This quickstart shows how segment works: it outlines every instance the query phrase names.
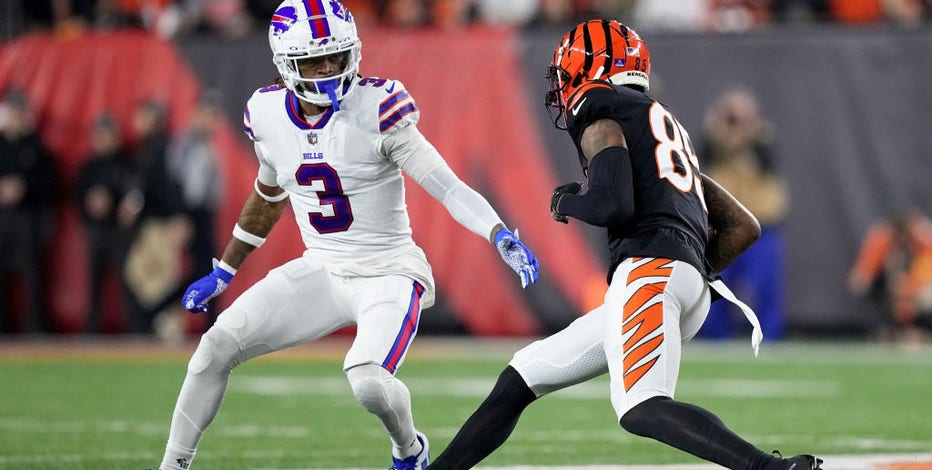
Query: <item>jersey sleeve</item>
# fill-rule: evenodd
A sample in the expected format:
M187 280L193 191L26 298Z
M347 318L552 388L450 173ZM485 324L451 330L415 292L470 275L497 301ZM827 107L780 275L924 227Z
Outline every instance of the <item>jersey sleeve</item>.
M458 178L449 167L435 148L428 142L413 124L402 129L383 135L382 150L386 157L412 178L433 197L442 203L454 219L460 224L483 238L487 238L495 226L502 223L501 219L485 198Z
M252 127L250 107L248 101L244 107L243 118L243 130L247 137L252 141L259 141Z
M567 113L567 127L577 141L588 125L601 119L615 119L617 115L615 108L619 99L618 94L612 86L604 82L595 81L583 85L573 98L568 106Z
M614 108L618 101L618 95L615 89L606 82L594 81L583 85L571 99L566 111L567 121L567 130L575 145L580 165L584 173L587 171L589 163L583 152L581 145L582 136L588 125L601 119L616 119L617 115Z
M384 88L387 95L380 103L378 111L379 117L379 130L382 134L393 132L412 125L416 125L419 120L420 112L415 100L404 86L401 81L395 80L391 80Z
M410 125L383 135L380 146L382 154L413 179L420 184L427 175L439 167L448 166L436 149L419 131L415 125Z
M259 166L257 178L259 182L267 186L274 187L278 186L277 177L277 172L266 157L262 148L262 144L258 142L254 142L254 147L256 156L259 163Z
M266 155L269 149L267 148L268 144L261 139L261 131L253 124L252 115L252 111L262 107L259 98L261 92L270 91L272 87L258 89L250 98L244 107L243 130L247 137L252 141L259 166L257 178L259 182L267 186L278 186L277 179L277 174L273 166Z

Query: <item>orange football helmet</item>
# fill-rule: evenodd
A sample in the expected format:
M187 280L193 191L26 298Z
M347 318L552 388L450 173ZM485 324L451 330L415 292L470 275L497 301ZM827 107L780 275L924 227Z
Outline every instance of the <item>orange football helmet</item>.
M558 122L562 116L565 125L565 110L573 95L583 84L593 80L605 80L617 85L628 85L645 92L649 91L650 56L646 45L635 31L614 20L596 19L579 24L565 35L556 49L547 74L550 84L550 88L546 95L545 101L556 126L562 128Z

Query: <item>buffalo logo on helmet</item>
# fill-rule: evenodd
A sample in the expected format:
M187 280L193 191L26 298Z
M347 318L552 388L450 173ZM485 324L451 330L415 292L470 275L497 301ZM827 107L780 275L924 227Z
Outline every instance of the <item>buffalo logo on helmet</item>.
M330 4L333 15L345 21L352 23L353 19L351 14L347 8L338 0L331 0Z
M296 9L291 6L283 6L273 13L271 21L271 26L274 30L274 34L278 35L286 32L294 25L297 20L297 16Z

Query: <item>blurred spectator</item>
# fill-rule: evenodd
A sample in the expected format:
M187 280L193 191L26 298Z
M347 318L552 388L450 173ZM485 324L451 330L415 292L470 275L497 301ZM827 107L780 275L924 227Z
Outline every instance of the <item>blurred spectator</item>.
M430 13L425 0L385 0L383 8L383 16L385 24L392 27L405 28L419 27L429 24L430 20Z
M97 333L101 331L102 298L108 273L113 273L121 288L124 313L128 313L125 305L128 293L123 272L126 254L135 222L143 207L144 200L129 160L122 147L122 137L115 119L106 113L96 120L92 133L92 147L91 154L78 170L75 199L78 204L85 235L87 251L89 300L84 329L85 333ZM131 330L136 331L142 330L139 319L129 316L128 323Z
M432 26L442 29L451 30L460 28L472 22L474 13L470 0L431 0L428 2Z
M143 217L165 217L179 214L181 210L181 200L169 177L166 160L168 144L170 138L167 125L167 111L164 105L158 102L151 101L139 105L133 117L133 129L138 143L135 160L141 180L140 184L145 198Z
M773 20L777 22L794 23L818 22L830 19L828 0L771 0L771 16Z
M756 97L749 90L733 89L724 93L707 109L704 121L704 141L699 154L704 160L703 167L707 174L728 190L758 218L762 231L760 238L730 266L721 273L729 286L757 312L765 338L775 341L785 335L783 287L784 245L781 224L786 214L788 202L785 185L777 170L773 150L773 138L771 126L762 118ZM722 339L734 336L737 325L746 326L743 315L731 303L717 301L712 307L706 322L700 331L701 336L712 339Z
M184 209L192 227L192 235L188 243L188 251L191 263L188 281L194 281L204 272L213 271L213 258L217 252L216 244L215 220L224 192L223 178L219 166L219 160L212 143L213 134L223 115L222 98L217 90L209 90L203 94L195 110L188 128L171 146L168 162L171 176L180 190ZM206 324L205 332L215 319L209 309L205 316Z
M174 305L182 292L181 251L186 241L188 228L177 186L169 176L166 159L169 139L165 106L157 102L146 102L138 107L133 118L133 126L138 142L135 163L144 203L126 260L125 276L131 292L130 314L140 323L140 332L151 333L154 317L170 305Z
M877 331L880 338L908 342L920 339L924 336L921 328L929 329L932 325L932 222L918 209L910 209L897 212L874 223L865 235L857 258L849 274L848 285L850 291L858 297L871 297L878 301L886 313Z
M918 27L932 15L932 0L884 0L883 3L886 18L893 24L906 28L914 28Z
M488 24L504 24L521 26L530 23L538 13L539 5L539 0L512 0L508 2L502 2L498 0L475 0L478 16L478 20Z
M741 32L763 27L769 20L769 10L770 6L768 0L710 0L710 15L708 29L717 32Z
M660 30L685 31L701 31L706 29L709 14L707 0L671 0L667 1L645 0L639 0L635 6L633 12L634 23L639 31Z
M248 14L243 0L198 0L192 3L199 5L198 12L201 25L210 31L217 33L224 37L234 39L243 37L249 33L253 25L253 20ZM265 19L261 24L266 25L270 19Z
M852 24L860 24L877 23L883 21L883 15L882 0L829 0L829 10L834 20L841 23Z
M540 25L569 23L574 19L572 4L572 0L540 0L540 5L537 17L535 19L534 23Z
M36 131L25 94L19 91L10 91L0 103L0 290L5 293L0 299L0 333L13 331L12 303L15 297L6 293L23 292L25 301L24 330L33 333L50 331L51 323L47 317L42 275L44 263L44 252L51 233L53 200L56 186L54 164ZM14 289L13 282L17 273L20 277L20 289Z

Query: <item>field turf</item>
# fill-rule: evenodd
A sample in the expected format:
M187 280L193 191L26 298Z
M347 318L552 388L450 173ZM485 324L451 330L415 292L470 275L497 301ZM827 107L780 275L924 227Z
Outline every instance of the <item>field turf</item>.
M932 351L928 347L911 350L860 343L765 343L757 360L746 342L733 343L691 343L686 347L677 398L712 409L734 430L764 450L780 449L784 454L910 454L932 452ZM25 342L0 338L0 469L145 469L159 466L173 407L193 344L176 350L159 344L109 341ZM356 404L341 369L345 340L338 338L249 361L235 370L221 412L203 437L193 469L387 468L389 455L388 440L376 419ZM698 460L666 446L627 434L617 425L608 397L606 376L539 400L529 408L509 441L481 465L486 466L544 465L624 465L695 464ZM418 338L398 374L412 392L416 425L431 438L432 454L437 455L483 398L513 351L527 341L468 342L460 339Z

